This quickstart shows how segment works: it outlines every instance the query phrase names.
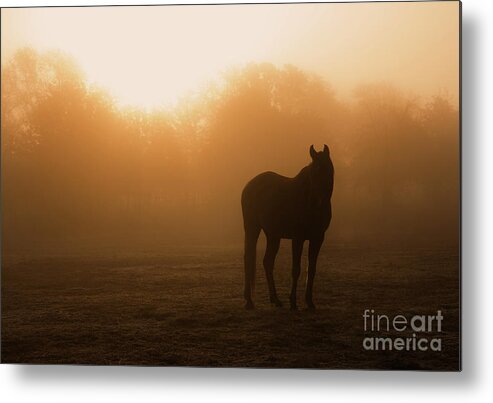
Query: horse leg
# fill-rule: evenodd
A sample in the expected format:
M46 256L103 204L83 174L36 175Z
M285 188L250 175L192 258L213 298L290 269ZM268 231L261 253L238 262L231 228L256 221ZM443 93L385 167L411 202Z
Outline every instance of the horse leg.
M254 306L252 298L252 292L254 288L255 284L256 260L256 248L258 237L260 233L260 228L255 228L253 229L245 230L245 241L244 260L245 282L244 292L245 304L245 309L254 309Z
M313 286L316 269L316 265L319 252L324 239L323 235L320 237L310 239L309 245L309 249L308 258L309 258L307 279L305 299L306 303L308 309L313 310L316 308L313 302Z
M301 259L304 241L301 239L293 239L292 244L292 286L291 290L290 299L291 310L297 310L297 303L296 299L297 291L297 285L300 274L301 268Z
M272 237L267 236L267 243L265 255L263 261L265 271L269 289L270 298L270 302L274 304L278 307L281 307L282 305L281 301L277 297L273 275L274 264L277 253L279 249L280 243L280 238Z

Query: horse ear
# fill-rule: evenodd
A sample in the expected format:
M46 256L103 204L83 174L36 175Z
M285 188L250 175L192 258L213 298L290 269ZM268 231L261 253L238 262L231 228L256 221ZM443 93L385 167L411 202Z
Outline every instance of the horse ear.
M311 145L310 150L310 155L313 160L315 159L317 153L316 152L313 145Z
M326 156L329 157L329 155L330 155L328 146L325 144L324 143L324 147L323 151Z

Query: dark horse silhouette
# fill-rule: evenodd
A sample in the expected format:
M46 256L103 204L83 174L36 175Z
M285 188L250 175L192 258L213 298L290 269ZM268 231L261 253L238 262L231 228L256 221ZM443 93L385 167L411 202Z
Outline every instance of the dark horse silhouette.
M288 178L272 172L265 172L252 179L243 190L241 200L245 234L245 245L244 258L245 280L244 297L246 301L245 309L254 309L252 294L255 283L256 257L256 245L261 229L266 234L267 244L263 262L269 289L270 301L277 306L283 306L277 296L273 275L274 264L281 239L292 239L292 285L290 297L291 310L297 309L296 294L298 280L301 268L301 258L304 241L309 240L309 260L305 299L308 309L314 309L313 298L313 285L318 254L324 239L325 232L329 226L332 217L331 202L334 180L334 169L330 156L329 149L326 144L323 151L317 153L312 146L310 148L311 164L303 168L295 178Z

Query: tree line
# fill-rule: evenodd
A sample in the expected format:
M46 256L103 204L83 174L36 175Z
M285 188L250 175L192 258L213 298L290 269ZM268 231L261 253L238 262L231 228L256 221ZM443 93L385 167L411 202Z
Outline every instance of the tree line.
M41 53L27 47L19 51L2 66L1 117L2 151L2 237L5 247L23 245L44 238L59 239L98 236L162 239L167 242L239 242L242 238L240 195L245 183L258 173L269 170L292 177L309 162L308 146L329 144L336 171L333 204L334 219L329 234L330 239L340 242L436 242L447 244L458 242L459 186L459 116L456 107L443 95L424 100L405 95L397 88L383 84L358 85L351 100L341 100L327 82L294 66L277 67L271 64L253 64L228 70L220 80L181 101L171 109L146 110L119 106L106 91L88 84L76 63L66 55L56 51Z

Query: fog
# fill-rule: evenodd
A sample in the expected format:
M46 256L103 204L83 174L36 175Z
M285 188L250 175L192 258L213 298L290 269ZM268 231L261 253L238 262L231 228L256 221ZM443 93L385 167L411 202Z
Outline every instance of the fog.
M35 245L46 240L97 243L101 239L121 239L127 242L161 242L171 244L236 244L242 241L240 194L248 179L267 170L294 177L310 160L308 149L312 143L318 149L328 143L335 168L335 184L333 196L333 221L328 233L329 242L354 242L456 245L459 235L459 114L453 101L442 94L418 99L397 86L379 83L355 83L351 99L342 98L327 79L293 65L251 63L234 66L192 96L184 97L174 107L151 110L137 107L123 107L104 90L88 82L76 60L62 52L21 48L2 67L2 241L4 250Z

